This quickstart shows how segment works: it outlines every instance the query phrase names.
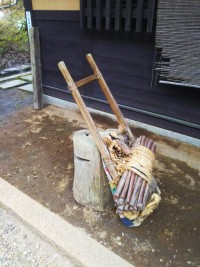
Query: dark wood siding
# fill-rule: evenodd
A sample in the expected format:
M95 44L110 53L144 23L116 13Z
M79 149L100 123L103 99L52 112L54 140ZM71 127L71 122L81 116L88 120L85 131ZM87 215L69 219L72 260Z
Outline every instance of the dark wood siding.
M82 28L95 29L104 29L109 30L113 29L117 31L119 30L141 32L153 32L155 28L155 24L156 4L157 0L95 0L80 0L80 6L81 18L80 23Z
M92 73L84 57L88 53L92 53L117 101L121 105L124 115L132 119L185 134L195 137L199 137L200 111L200 90L188 88L172 86L151 84L152 78L152 71L154 56L154 40L155 38L153 33L137 33L121 31L89 30L80 28L79 12L53 11L33 11L33 18L34 26L38 27L40 31L42 60L42 68L44 93L71 101L73 101L71 97L67 92L66 85L57 67L57 63L61 60L65 61L74 79L78 80ZM80 89L85 97L88 105L95 108L105 110L109 112L108 106L104 103L104 99L95 81L90 87ZM190 126L186 126L187 122L192 123Z

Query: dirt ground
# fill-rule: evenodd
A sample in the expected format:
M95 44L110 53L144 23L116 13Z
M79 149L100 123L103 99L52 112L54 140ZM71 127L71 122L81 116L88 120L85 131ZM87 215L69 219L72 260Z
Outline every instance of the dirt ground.
M200 149L162 137L140 129L132 129L135 136L145 134L157 141L158 146L154 174L158 181L162 194L162 200L158 209L138 228L127 228L122 225L114 209L103 212L97 212L82 206L75 201L72 194L73 174L73 147L72 140L74 132L80 129L87 128L79 112L60 109L54 106L47 106L41 111L32 110L32 95L15 89L4 91L0 90L0 176L43 205L77 227L86 232L105 246L138 267L155 266L200 266L200 256L199 252L200 242L199 215L200 203L199 199L200 183ZM94 118L97 126L102 129L115 127L115 121L95 114Z

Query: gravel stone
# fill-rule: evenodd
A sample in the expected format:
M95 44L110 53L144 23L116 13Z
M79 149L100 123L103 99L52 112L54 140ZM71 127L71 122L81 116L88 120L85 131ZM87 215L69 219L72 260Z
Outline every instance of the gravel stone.
M0 208L0 267L54 267L72 267L76 266L73 262L66 257L62 255L60 251L59 251L46 241L33 232L23 223L17 218L8 211L1 207Z

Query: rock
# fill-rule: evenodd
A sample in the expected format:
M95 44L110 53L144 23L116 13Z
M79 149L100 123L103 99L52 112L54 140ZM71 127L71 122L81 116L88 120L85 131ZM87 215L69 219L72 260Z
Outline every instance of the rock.
M23 238L26 239L27 237L26 233L25 235L24 233Z
M0 72L0 77L4 76L8 76L14 74L20 73L20 69L16 68L8 68L6 69L5 69L1 71Z
M20 72L25 72L31 70L31 66L29 65L21 65L19 68Z
M0 77L9 76L15 74L26 72L31 70L31 66L27 64L28 65L23 64L25 65L18 65L14 67L4 69L0 71Z
M40 244L38 242L36 245L36 249L39 250L40 248Z

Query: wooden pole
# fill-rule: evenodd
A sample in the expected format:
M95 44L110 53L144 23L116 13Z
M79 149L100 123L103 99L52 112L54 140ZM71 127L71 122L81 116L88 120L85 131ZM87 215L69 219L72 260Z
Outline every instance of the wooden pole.
M95 74L96 74L98 78L98 82L113 112L117 118L119 124L122 128L128 135L131 140L133 141L134 139L133 135L121 112L109 88L100 71L98 67L91 54L87 54L86 56L87 60L91 67L94 73Z
M73 97L77 104L88 127L97 146L100 152L102 157L106 163L109 169L111 175L114 180L117 176L118 176L113 164L112 163L109 152L100 135L89 112L79 92L76 84L72 78L64 62L63 61L58 63L58 66L68 86L69 91L72 93Z
M33 106L34 104L34 109L39 109L37 110L43 109L42 88L42 82L41 65L40 46L39 36L39 32L38 28L33 27L29 29L29 39L30 45L31 65L32 74L33 82L32 80L33 88L33 95L34 101Z
M95 80L97 80L98 77L94 74L81 80L75 83L78 88L87 84Z

